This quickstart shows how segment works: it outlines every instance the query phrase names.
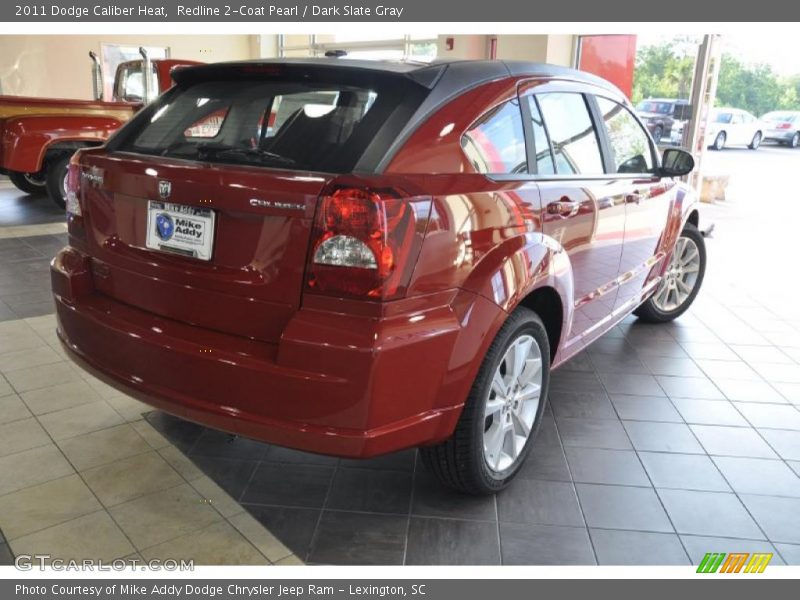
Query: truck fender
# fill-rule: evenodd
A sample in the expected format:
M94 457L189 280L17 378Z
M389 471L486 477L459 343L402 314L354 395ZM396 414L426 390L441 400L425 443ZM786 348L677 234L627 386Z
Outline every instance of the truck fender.
M43 168L47 151L63 143L66 149L74 149L84 146L100 145L117 129L122 125L123 121L112 117L85 115L38 115L6 119L3 127L0 154L2 158L2 168L6 170L31 173L39 171Z

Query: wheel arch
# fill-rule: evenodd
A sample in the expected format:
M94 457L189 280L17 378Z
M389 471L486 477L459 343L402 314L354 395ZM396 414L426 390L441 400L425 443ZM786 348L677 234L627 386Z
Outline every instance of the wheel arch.
M560 346L564 322L564 311L562 298L553 286L545 285L533 290L518 303L517 307L521 306L531 310L539 316L545 327L550 348L550 360L553 361Z
M102 141L87 140L79 139L57 139L43 148L43 152L42 165L55 156L59 156L66 153L72 154L78 150L85 148L97 147L102 145Z
M541 233L528 233L505 241L482 259L465 283L465 288L484 297L503 309L504 313L510 314L520 305L535 311L544 323L547 331L551 357L554 360L572 321L574 289L572 266L567 253L556 240Z
M691 208L688 215L685 219L685 223L690 223L694 226L699 229L699 210L696 208Z

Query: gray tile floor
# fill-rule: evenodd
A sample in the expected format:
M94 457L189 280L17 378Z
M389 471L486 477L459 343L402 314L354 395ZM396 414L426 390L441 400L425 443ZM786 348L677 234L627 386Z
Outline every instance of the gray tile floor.
M17 226L64 222L64 211L58 207L44 195L31 196L21 192L5 177L0 177L0 227Z
M149 413L148 420L300 558L313 563L358 564L696 564L707 551L774 551L774 563L800 564L800 318L796 310L797 291L785 276L785 264L743 250L742 239L768 236L778 257L791 251L790 235L800 211L786 194L769 196L785 204L787 218L780 223L752 221L745 202L705 208L704 217L717 222L717 233L709 241L709 275L697 303L677 323L652 327L628 319L553 375L549 406L533 452L511 488L493 497L475 498L454 495L437 484L419 463L414 450L363 462L304 454L218 433L158 412ZM32 282L45 260L32 256L23 266L0 260L0 292L13 295L14 270L29 269ZM726 160L760 160L767 180L775 149L761 153L725 153Z
M66 234L23 237L0 238L0 305L0 321L10 320L45 315L53 312L48 265L49 261L56 252L66 244Z
M0 566L8 566L13 564L14 558L3 535L2 530L0 530Z
M630 318L592 348L554 373L548 410L537 442L517 481L496 497L472 498L449 493L429 476L412 450L370 461L339 460L291 451L228 436L155 412L148 420L299 556L312 563L363 564L688 564L714 548L757 549L776 553L776 561L796 563L800 544L800 397L778 393L761 373L774 373L772 365L784 365L791 380L800 367L790 356L792 347L725 343L700 318L708 310L724 330L742 325L736 311L707 300L678 324L651 327ZM723 359L702 359L715 352Z

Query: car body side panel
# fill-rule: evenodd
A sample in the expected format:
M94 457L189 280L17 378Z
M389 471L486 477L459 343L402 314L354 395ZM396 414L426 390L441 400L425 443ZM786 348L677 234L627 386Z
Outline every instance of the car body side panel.
M619 290L614 310L624 310L638 299L642 289L645 285L651 268L655 265L662 264L668 250L664 245L664 235L672 218L672 206L675 201L675 181L653 177L633 180L630 201L626 203L626 223L624 235L624 246L621 259Z
M10 171L27 172L38 172L42 167L47 149L60 142L80 142L101 144L132 115L132 110L119 112L118 116L97 116L89 114L79 115L30 116L8 119L3 123L2 148L2 168Z

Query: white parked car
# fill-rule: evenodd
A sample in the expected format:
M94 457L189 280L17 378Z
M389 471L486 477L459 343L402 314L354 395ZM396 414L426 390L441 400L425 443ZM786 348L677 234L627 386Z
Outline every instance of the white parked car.
M749 112L740 109L728 108L715 108L710 111L705 139L707 140L709 147L715 150L721 150L727 146L745 146L754 150L759 147L764 136L764 127L762 122Z

